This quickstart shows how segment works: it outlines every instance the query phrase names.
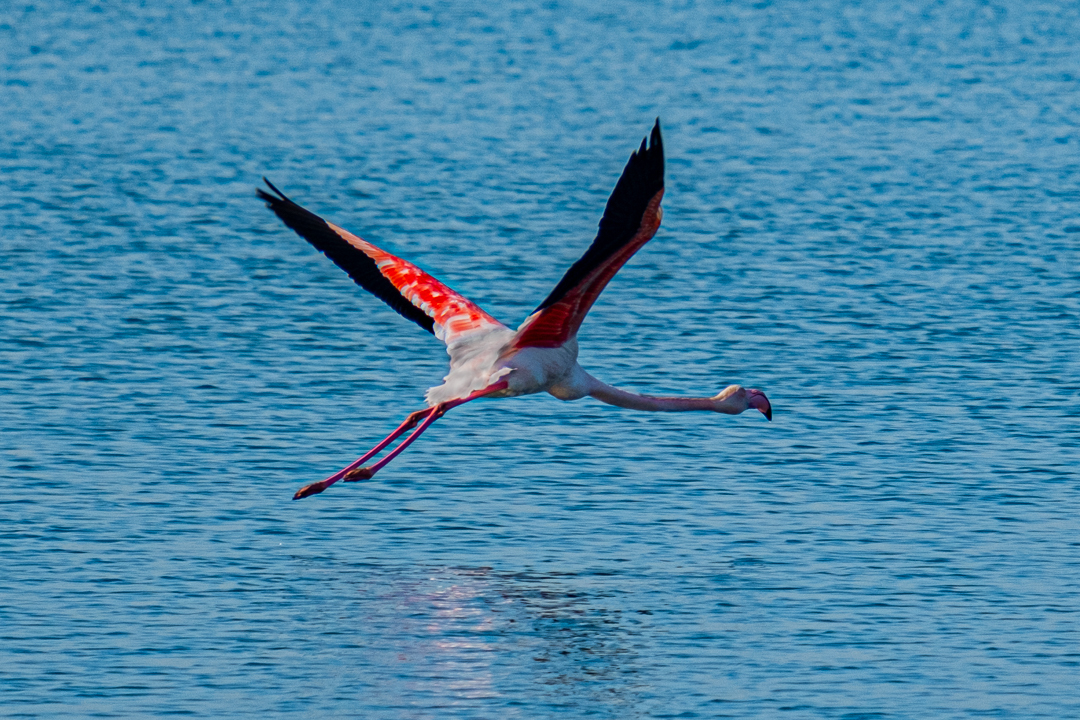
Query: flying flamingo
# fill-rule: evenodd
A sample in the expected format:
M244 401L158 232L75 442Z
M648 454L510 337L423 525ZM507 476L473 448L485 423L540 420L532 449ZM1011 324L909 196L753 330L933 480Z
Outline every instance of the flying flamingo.
M443 384L426 391L427 408L409 414L399 427L359 459L324 480L307 485L295 493L294 500L322 492L335 483L370 479L450 409L482 397L512 397L545 391L563 401L575 400L588 395L610 405L645 411L710 411L734 415L754 407L771 420L771 404L762 391L731 385L713 397L657 397L625 391L606 384L589 375L576 361L578 353L577 333L583 319L605 286L630 257L655 235L662 219L661 201L664 191L664 157L658 119L649 137L630 158L609 199L595 241L533 313L515 330L508 328L473 303L411 263L394 256L295 204L264 178L273 194L257 189L258 196L288 226L321 251L362 287L447 344L451 368ZM384 458L367 467L363 465L409 430L413 431Z

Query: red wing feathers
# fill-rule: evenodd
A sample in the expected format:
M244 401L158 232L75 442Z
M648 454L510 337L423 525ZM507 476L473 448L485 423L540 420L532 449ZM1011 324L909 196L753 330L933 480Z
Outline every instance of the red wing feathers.
M658 120L650 135L648 148L644 138L639 149L632 154L609 199L599 226L598 235L588 250L567 272L549 296L520 327L514 342L515 347L558 347L575 335L588 311L609 281L634 253L653 237L659 227L662 215L660 205L664 189L664 159L660 128Z
M504 326L473 303L413 264L386 252L337 226L327 222L290 200L267 180L274 196L258 188L257 194L285 224L307 240L342 269L359 285L381 299L397 312L447 342L462 334L478 330Z

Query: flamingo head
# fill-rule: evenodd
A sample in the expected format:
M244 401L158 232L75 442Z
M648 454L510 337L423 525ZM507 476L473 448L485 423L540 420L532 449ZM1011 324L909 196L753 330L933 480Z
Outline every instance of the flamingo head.
M747 389L746 392L748 405L753 408L758 410L765 416L768 421L772 421L772 412L771 403L763 392L757 389Z
M751 408L760 411L768 420L772 421L772 411L771 404L763 392L757 389L748 389L738 385L731 385L712 398L716 411L727 414L739 414Z

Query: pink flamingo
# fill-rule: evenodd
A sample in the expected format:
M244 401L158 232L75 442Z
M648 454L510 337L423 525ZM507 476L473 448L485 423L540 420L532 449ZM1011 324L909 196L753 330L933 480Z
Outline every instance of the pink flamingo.
M451 368L443 384L426 391L427 408L411 413L400 426L363 456L330 477L299 489L294 500L321 492L338 482L370 479L450 409L481 397L511 397L545 391L567 402L589 396L614 406L645 411L709 411L735 415L754 407L771 420L771 405L762 391L731 385L713 397L653 397L618 389L593 378L577 363L578 347L576 336L584 317L608 282L636 251L654 236L661 222L664 187L664 158L658 120L649 137L631 156L608 201L595 241L540 305L515 331L502 324L475 304L415 266L322 219L288 199L264 177L273 195L259 189L256 193L281 220L347 272L355 282L447 344ZM411 433L384 458L367 467L363 465L410 429Z

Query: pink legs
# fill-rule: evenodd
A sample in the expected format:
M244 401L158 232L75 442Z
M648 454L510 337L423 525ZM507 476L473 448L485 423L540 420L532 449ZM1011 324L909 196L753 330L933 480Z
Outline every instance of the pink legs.
M504 380L474 392L465 398L450 401L428 408L411 413L400 426L374 447L354 462L324 480L307 485L296 492L294 500L320 493L339 481L351 482L368 479L404 450L438 419L452 408L478 398L506 389L509 384ZM375 456L403 434L414 427L414 431L383 459L368 467L362 467L363 463Z
M345 475L352 471L381 451L406 431L416 426L421 418L427 417L434 408L428 408L410 414L400 426L368 452L352 463L324 480L307 485L296 492L293 499L297 500L311 495L320 493L337 482L343 479Z

